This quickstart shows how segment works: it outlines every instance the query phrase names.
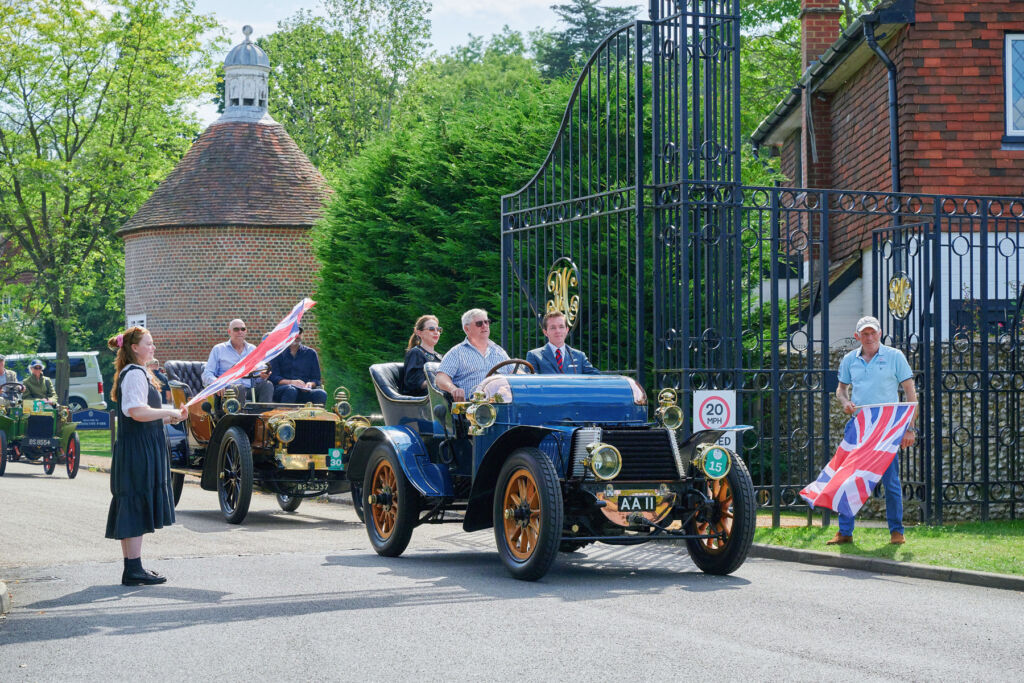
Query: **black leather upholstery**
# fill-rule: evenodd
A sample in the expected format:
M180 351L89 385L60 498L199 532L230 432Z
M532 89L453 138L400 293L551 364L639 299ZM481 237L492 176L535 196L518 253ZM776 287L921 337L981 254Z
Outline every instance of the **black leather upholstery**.
M185 384L190 390L190 395L194 395L201 391L203 387L202 374L207 363L200 361L192 361L172 360L165 362L163 366L170 381L176 381Z
M369 369L383 416L387 425L398 425L419 420L430 420L429 411L429 399L426 395L421 397L405 395L400 392L403 362L373 364Z

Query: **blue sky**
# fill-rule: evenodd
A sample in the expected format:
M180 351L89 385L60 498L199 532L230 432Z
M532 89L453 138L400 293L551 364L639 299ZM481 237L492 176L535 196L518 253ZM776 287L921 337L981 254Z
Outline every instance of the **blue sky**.
M488 36L501 30L504 25L525 33L540 26L550 29L558 27L558 16L549 8L557 0L433 0L433 9L429 16L432 28L432 45L438 53L446 53L454 46L465 43L469 34ZM315 10L319 3L315 0L296 2L265 0L196 0L196 11L205 14L213 14L226 30L231 46L242 41L241 27L248 24L254 27L254 38L274 32L279 21L293 15L301 8ZM603 6L637 6L637 17L646 16L646 2L634 0L604 0ZM199 116L206 125L217 117L213 105L199 107Z

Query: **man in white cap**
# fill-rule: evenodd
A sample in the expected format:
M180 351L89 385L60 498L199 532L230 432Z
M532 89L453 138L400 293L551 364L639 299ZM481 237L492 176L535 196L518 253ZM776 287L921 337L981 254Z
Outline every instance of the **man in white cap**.
M879 320L871 315L859 319L856 325L855 337L860 343L860 347L847 353L840 362L838 373L839 382L836 394L846 415L854 415L862 405L899 402L898 390L902 388L907 402L918 402L912 369L901 350L880 344L881 328ZM902 487L899 476L899 458L897 454L881 479L885 490L886 514L892 544L904 544ZM854 517L839 512L839 530L828 545L853 543ZM903 436L901 448L912 447L916 440L917 428L912 425ZM914 419L916 424L917 415L915 411Z

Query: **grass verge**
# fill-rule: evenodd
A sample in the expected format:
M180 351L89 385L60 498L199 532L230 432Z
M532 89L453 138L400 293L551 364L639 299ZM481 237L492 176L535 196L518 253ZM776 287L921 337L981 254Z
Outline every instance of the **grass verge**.
M90 456L111 457L110 436L110 430L79 430L78 433L81 446L82 454Z
M853 555L978 571L1024 576L1024 520L961 523L939 526L906 527L906 545L890 545L888 529L857 527L854 533L854 543L840 546L825 546L826 541L835 534L838 528L834 522L829 528L805 527L757 528L754 541L758 543L847 555Z

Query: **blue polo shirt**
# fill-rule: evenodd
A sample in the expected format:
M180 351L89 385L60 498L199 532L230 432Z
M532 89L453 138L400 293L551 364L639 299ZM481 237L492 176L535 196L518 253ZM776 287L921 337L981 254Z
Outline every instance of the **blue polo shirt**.
M840 362L838 373L839 382L852 386L851 400L856 406L884 403L893 403L899 401L898 387L902 382L913 377L913 373L902 351L881 344L877 353L867 363L862 357L860 347L847 353Z

